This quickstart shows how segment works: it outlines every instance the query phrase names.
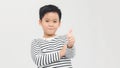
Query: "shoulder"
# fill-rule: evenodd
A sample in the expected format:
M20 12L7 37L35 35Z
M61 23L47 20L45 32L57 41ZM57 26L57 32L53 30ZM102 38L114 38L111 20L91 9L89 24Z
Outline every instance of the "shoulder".
M67 41L67 35L60 35L55 38L55 39L60 41L65 42Z
M36 45L44 41L44 40L40 38L36 38L32 40L31 43L32 45Z
M57 38L64 39L68 36L66 35L61 35L57 36Z
M66 40L67 39L67 35L60 35L59 38L63 40Z

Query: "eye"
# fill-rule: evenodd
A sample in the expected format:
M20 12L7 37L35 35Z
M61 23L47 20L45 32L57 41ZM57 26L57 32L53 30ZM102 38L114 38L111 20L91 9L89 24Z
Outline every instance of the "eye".
M58 21L53 21L55 23Z
M45 22L49 22L49 20L45 20Z

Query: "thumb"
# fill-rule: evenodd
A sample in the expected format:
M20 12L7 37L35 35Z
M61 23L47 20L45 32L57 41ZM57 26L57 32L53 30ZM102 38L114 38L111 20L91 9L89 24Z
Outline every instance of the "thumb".
M72 29L70 29L68 33L72 34L70 33L72 33Z
M72 30L71 28L68 32L67 37L68 35L68 37L72 35Z

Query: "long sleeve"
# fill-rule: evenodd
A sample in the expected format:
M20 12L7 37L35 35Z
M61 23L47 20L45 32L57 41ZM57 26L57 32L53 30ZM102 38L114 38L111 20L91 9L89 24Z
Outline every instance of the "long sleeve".
M74 57L75 55L75 46L71 47L73 48L67 48L66 51L66 55L65 56L70 59ZM64 42L64 44L67 45L68 44L67 35L65 35L63 36Z
M66 51L66 57L71 59L72 58L75 56L75 47L74 46L71 48L67 48Z
M47 65L60 60L60 56L58 51L47 53L42 53L40 47L38 40L34 39L32 42L31 47L31 55L34 62L37 66L43 67Z

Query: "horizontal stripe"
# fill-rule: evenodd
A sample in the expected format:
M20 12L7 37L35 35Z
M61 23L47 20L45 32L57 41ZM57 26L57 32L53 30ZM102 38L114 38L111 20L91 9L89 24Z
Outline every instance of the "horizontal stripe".
M47 40L42 39L38 38L40 39L35 39L32 41L31 48L31 52L32 58L35 63L38 67L38 68L41 67L46 67L44 68L49 67L72 67L71 62L71 60L65 57L64 57L60 59L60 57L58 51L62 50L61 49L67 41L66 38L65 34L64 36L60 36L53 38L55 39Z

